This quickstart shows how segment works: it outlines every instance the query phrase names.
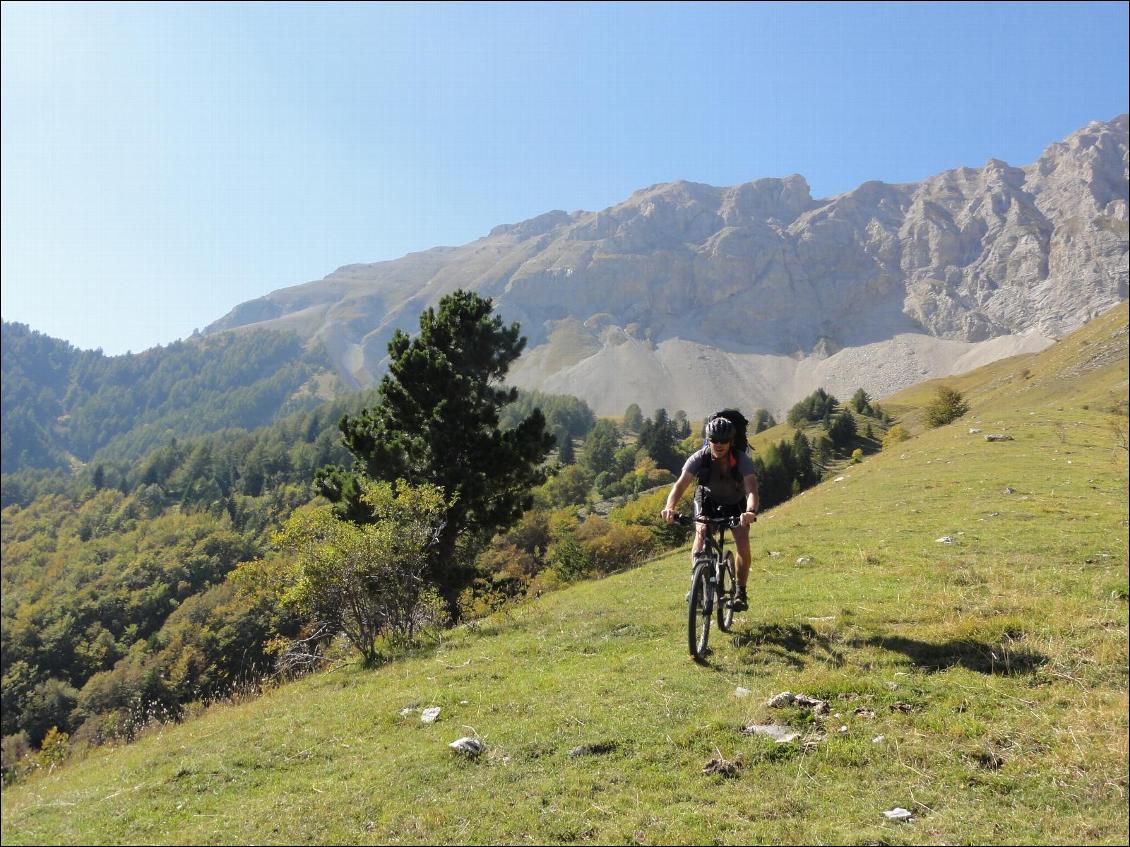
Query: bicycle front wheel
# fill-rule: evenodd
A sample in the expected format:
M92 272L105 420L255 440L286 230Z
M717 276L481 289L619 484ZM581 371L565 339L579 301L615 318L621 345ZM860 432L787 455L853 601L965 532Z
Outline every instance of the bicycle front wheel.
M716 601L718 625L721 631L725 632L729 631L733 621L734 614L733 603L736 598L737 591L735 566L733 552L727 549L719 570L719 582Z
M706 655L713 604L712 588L709 577L712 564L704 562L695 567L693 574L691 591L688 607L688 642L690 654L695 661L702 661Z

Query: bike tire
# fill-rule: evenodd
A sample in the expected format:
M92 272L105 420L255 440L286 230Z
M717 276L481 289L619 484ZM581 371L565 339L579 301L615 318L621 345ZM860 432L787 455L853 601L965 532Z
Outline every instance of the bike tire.
M695 661L703 661L707 651L712 611L712 600L709 574L712 567L711 563L703 562L695 567L692 577L692 584L688 607L688 643L690 654Z
M729 631L732 625L734 614L733 603L737 593L735 564L733 552L729 550L725 552L722 564L719 570L720 577L716 600L716 610L719 629L724 632Z

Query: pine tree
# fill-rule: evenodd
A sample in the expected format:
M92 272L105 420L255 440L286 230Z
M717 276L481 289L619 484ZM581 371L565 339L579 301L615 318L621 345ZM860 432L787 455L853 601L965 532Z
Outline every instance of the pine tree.
M472 579L474 554L496 531L512 526L531 502L531 489L545 480L539 467L554 443L537 408L511 430L499 430L499 410L516 399L517 389L500 387L505 374L526 345L516 323L505 328L500 317L491 317L493 302L468 291L456 291L420 315L420 333L412 339L398 329L389 344L390 370L379 385L379 404L340 421L345 446L355 456L352 471L332 466L319 470L315 481L318 491L337 505L338 515L367 524L374 517L361 498L360 477L386 481L403 479L413 484L430 483L443 489L449 505L440 541L430 560L430 575L453 609L458 592Z

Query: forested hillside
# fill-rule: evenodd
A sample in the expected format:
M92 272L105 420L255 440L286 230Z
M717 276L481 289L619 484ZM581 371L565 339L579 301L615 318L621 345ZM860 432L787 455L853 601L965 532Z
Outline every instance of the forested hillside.
M137 458L174 437L197 435L232 427L250 429L266 425L289 412L325 401L336 384L323 353L308 353L296 335L274 331L231 333L176 342L137 354L107 357L100 350L84 351L17 323L2 323L2 462L4 474L27 468L66 468L73 461L88 462L98 454L106 458Z
M53 727L85 744L130 737L155 716L177 717L189 703L211 700L239 684L253 684L275 671L271 641L295 636L304 621L280 607L270 594L243 590L229 578L239 564L274 555L271 538L296 508L312 501L314 471L326 465L348 466L352 459L341 444L340 420L377 403L376 391L367 391L302 411L254 431L227 429L201 436L174 438L136 460L105 458L75 470L26 470L3 476L3 718L6 763L39 745ZM590 410L574 398L524 394L503 413L504 422L517 420L536 405L544 411L548 427L563 442L584 436L594 421ZM525 590L528 580L512 583L504 576L480 584L483 609Z

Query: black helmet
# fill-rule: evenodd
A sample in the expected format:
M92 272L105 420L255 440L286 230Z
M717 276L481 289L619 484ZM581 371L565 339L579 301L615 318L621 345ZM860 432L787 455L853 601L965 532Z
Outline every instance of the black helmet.
M714 442L729 442L733 440L735 433L735 428L732 422L723 417L717 417L707 422L705 429L705 435L708 440Z

